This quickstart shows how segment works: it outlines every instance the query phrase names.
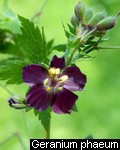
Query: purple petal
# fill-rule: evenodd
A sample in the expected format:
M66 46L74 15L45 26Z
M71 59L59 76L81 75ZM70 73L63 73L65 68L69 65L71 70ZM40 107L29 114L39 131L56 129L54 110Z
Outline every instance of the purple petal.
M31 87L31 88L27 94L26 96L27 102L27 106L29 107L33 107L39 111L43 111L45 109L49 106L51 96L50 95L44 88L45 87L38 85L40 86L35 86Z
M38 65L37 65L31 64L33 65L26 66L23 68L22 77L24 82L28 84L29 86L33 86L37 84L42 84L44 79L47 77L48 73L46 69Z
M58 58L55 54L55 57L54 55L50 64L50 67L53 67L63 69L65 66L65 61L64 57L60 58Z
M69 67L65 69L61 76L66 75L68 76L68 78L66 82L64 83L63 87L71 91L81 91L84 87L86 83L86 75L83 74L78 67L74 66L70 67Z
M59 92L56 94L52 103L52 108L55 113L62 114L70 113L72 108L75 103L75 102L77 99L79 97L70 91L66 89L63 89L63 90Z

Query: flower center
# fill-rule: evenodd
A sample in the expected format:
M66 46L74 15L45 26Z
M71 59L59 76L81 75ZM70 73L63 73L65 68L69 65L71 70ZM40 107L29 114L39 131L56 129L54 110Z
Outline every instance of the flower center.
M61 69L52 67L48 70L49 76L49 77L44 80L43 84L47 92L50 92L55 93L62 90L63 88L64 82L66 82L68 78L68 76L66 75L60 76L60 70Z

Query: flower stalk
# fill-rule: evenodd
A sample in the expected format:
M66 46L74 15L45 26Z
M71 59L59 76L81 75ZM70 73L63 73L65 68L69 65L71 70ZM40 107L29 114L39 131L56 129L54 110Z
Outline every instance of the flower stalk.
M8 93L12 96L13 96L13 93L5 86L0 83L0 86Z
M120 49L120 46L98 46L97 49Z
M78 47L77 47L75 48L74 48L70 56L70 57L67 58L66 63L66 67L70 65L73 58L74 54Z
M17 137L20 143L22 148L24 149L22 150L27 150L27 149L24 144L22 139L19 133L15 133L13 134L6 139L2 142L0 142L0 147L4 146L4 145L14 138Z

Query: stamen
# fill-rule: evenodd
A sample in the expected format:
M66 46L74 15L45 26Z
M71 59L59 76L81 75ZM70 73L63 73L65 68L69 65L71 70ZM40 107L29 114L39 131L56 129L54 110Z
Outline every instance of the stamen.
M66 80L67 82L68 77L69 76L65 75L61 77L60 76L60 81L64 83Z
M49 79L47 78L46 78L43 83L44 86L47 84Z
M51 90L51 87L47 86L46 89L47 93L48 92Z
M58 87L58 90L61 91L62 91L63 87Z
M51 67L48 71L51 78L53 78L53 76L61 74L60 73L60 69L58 68Z
M48 71L51 78L53 77L54 69L55 68L50 68Z
M59 75L60 74L60 70L61 69L57 68L55 70L56 75Z

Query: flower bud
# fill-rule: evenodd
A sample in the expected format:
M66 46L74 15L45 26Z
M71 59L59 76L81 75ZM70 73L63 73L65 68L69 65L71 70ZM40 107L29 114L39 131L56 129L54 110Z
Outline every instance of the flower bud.
M74 11L76 16L80 22L82 22L85 10L85 7L83 3L79 2L75 7L75 10Z
M103 12L98 12L95 16L94 15L90 21L89 20L88 26L90 27L94 26L101 20L105 17L105 16Z
M8 100L9 106L14 108L17 109L21 109L26 108L26 103L24 99L19 96L14 96L12 97Z
M85 12L83 19L83 22L81 22L85 25L87 25L90 20L92 17L93 13L91 9L86 9Z
M106 33L106 31L96 31L95 36L99 37L103 37Z
M98 23L97 27L98 31L101 31L108 30L114 27L116 22L116 17L112 17L111 16L107 17L103 19Z
M76 16L74 14L71 18L71 24L76 27L77 26L79 25L79 22Z

